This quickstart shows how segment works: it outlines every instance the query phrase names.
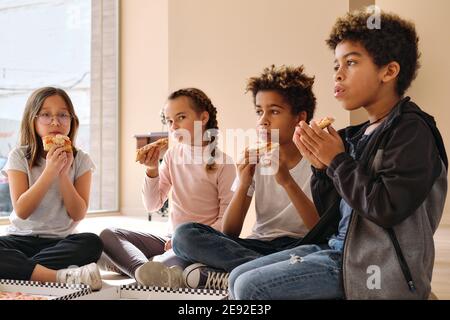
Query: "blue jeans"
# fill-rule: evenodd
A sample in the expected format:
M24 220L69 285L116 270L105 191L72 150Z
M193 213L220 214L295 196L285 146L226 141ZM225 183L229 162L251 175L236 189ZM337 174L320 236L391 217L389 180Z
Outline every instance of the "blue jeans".
M286 300L293 299L344 299L341 268L342 262L342 252L330 249L327 245L320 246L316 245L305 245L286 250L260 258L242 265L233 270L229 277L229 289L231 298L239 300L275 300L282 299Z
M228 236L220 232L209 226L197 223L185 223L177 227L172 238L172 246L175 253L178 257L191 262L199 262L215 268L224 270L229 272L240 265L258 258L289 248L295 247L301 239L286 237L282 237L271 240L245 239L237 238Z

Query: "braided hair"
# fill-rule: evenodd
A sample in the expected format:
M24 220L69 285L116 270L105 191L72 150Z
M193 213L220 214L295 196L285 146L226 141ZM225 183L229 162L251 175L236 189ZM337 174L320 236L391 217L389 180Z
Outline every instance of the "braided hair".
M179 97L187 97L191 100L193 109L198 113L206 111L209 115L209 119L205 127L207 131L208 139L210 142L208 148L208 153L209 157L206 166L206 171L212 171L216 170L216 164L215 160L216 156L217 138L218 125L217 118L217 111L211 101L205 93L199 89L193 88L184 88L176 91L169 95L168 100L173 100Z

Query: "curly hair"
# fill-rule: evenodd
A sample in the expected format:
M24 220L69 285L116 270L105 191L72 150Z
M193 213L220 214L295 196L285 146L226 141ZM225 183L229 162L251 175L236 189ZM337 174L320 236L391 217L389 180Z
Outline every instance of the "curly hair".
M256 77L252 77L247 81L246 92L252 91L254 102L259 91L275 91L282 95L285 100L290 104L292 114L297 115L304 110L307 114L307 121L309 122L313 117L316 105L316 99L312 89L314 82L314 77L309 77L303 73L304 68L303 65L298 67L284 66L276 67L275 65L265 68L260 76Z
M404 20L395 14L382 12L380 14L381 27L372 29L368 28L368 22L373 14L368 8L364 11L356 11L347 13L347 15L338 19L333 27L330 35L326 42L330 49L335 50L337 45L341 42L346 40L359 43L364 47L371 56L375 64L379 67L384 66L391 62L396 62L401 66L396 85L396 91L401 97L416 77L420 65L419 61L420 55L418 48L418 43L419 39L416 33L414 23Z
M217 110L209 98L202 90L195 88L184 88L174 92L169 95L168 100L173 100L179 97L186 97L191 100L192 106L195 112L200 113L206 111L209 115L209 119L204 129L207 130L208 138L210 142L209 147L209 152L210 156L207 162L206 167L207 171L212 171L216 169L216 162L215 164L217 141L218 124L217 117ZM164 114L160 114L164 123L165 121Z

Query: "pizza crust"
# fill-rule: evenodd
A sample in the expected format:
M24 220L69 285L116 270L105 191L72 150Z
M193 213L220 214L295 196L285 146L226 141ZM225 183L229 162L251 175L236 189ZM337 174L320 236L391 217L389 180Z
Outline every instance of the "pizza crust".
M167 138L162 138L154 142L136 150L136 160L134 161L138 162L144 159L147 153L152 146L156 146L157 147L161 150L166 148L168 147L169 139Z

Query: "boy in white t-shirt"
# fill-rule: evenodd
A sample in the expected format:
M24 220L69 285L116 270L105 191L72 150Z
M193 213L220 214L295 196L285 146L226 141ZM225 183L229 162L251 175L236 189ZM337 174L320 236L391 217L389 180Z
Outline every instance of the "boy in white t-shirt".
M296 125L302 120L309 122L313 116L316 100L312 90L314 78L303 74L303 67L270 67L265 69L260 76L249 79L246 90L252 92L257 116L257 131L265 133L268 142L279 142L278 157L271 157L277 164L277 169L271 175L265 172L265 168L253 161L251 152L246 150L242 159L237 166L238 177L234 183L232 188L235 193L223 217L223 233L208 226L197 223L184 223L176 229L172 240L174 252L180 257L195 263L184 270L183 279L186 286L192 288L212 288L227 289L228 273L236 267L251 260L295 246L298 242L320 219L312 200L310 186L311 171L309 162L303 159L292 140ZM245 239L239 237L247 213L254 193L256 198L256 221L251 236ZM167 269L155 267L161 276L172 279L176 276ZM276 141L276 133L279 139Z

